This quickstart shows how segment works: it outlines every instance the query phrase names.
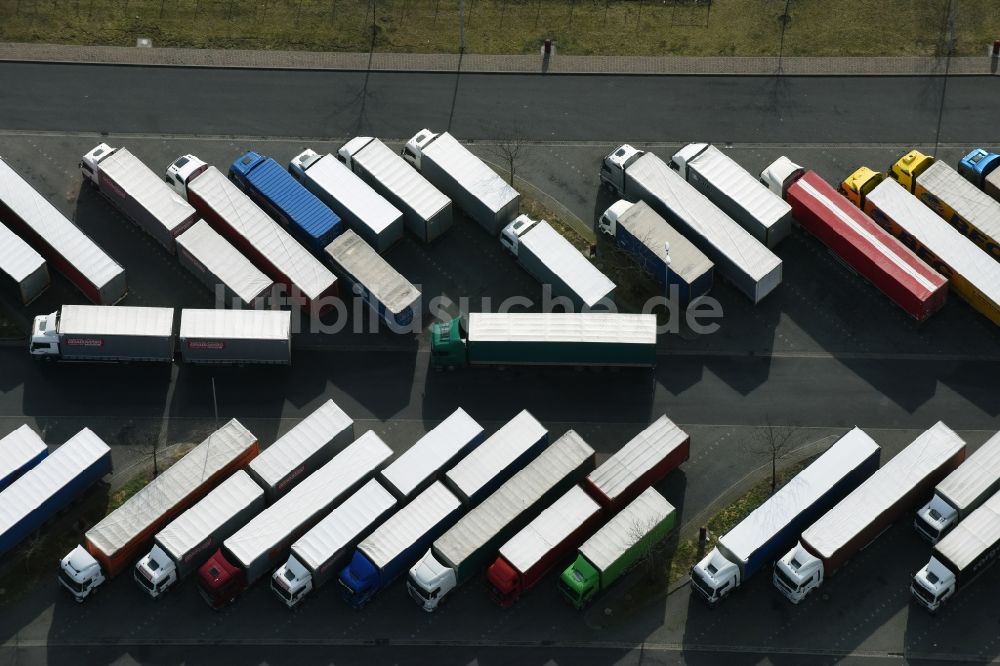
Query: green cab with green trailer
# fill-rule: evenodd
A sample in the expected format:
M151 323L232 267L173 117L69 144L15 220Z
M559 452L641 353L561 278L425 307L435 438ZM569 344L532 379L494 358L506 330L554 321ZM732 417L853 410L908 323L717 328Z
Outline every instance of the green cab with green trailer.
M568 313L469 313L467 322L461 318L433 324L431 330L432 365L437 368L470 365L537 365L654 367L656 360L656 319L654 315L643 315L602 312Z
M676 522L676 509L652 488L648 488L580 547L576 560L562 574L559 581L559 588L564 597L576 608L581 609L589 605L596 595L610 586L645 556L674 529Z

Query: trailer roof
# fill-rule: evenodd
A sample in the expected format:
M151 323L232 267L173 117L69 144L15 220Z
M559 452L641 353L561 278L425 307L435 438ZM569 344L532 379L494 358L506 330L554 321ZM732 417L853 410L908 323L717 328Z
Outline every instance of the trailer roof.
M473 342L573 342L656 345L656 315L644 315L603 312L573 313L517 313L470 313L468 321L468 341Z
M225 547L243 566L248 566L258 558L265 555L292 535L301 525L333 503L371 474L392 455L391 449L372 431L368 431L338 454L330 461L309 476L224 542Z
M45 259L28 244L6 226L0 223L0 271L8 275L16 281L21 282L45 265Z
M194 208L167 185L161 176L159 176L137 157L125 148L119 148L98 162L98 170L104 172L133 199L153 216L172 235L173 230L196 214Z
M4 161L0 158L0 201L28 226L89 281L99 288L106 285L123 273L123 269L92 240L34 189Z
M867 199L935 255L955 272L962 276L993 303L1000 304L1000 265L974 243L927 207L894 180L886 178L867 195Z
M463 517L451 528L435 541L433 548L456 567L485 545L519 516L528 511L550 491L557 486L595 454L593 450L574 430L570 430L542 452L539 456Z
M301 562L313 571L319 569L335 554L356 539L364 532L381 516L395 507L396 499L377 480L372 479L356 492L293 544L292 551Z
M273 281L261 271L226 239L212 228L206 221L200 220L176 238L176 243L187 251L198 262L202 264L245 303L250 303L263 292L273 285Z
M331 398L297 424L250 462L249 466L269 487L273 488L292 471L330 442L346 431L353 431L353 421Z
M181 310L180 337L184 339L222 338L227 339L281 340L286 340L290 337L291 312L286 310L232 310L188 309Z
M460 508L462 502L438 480L420 494L415 499L390 517L359 545L358 549L364 552L376 567L381 568L385 566L453 512Z
M693 168L716 188L735 201L763 225L768 228L775 226L783 218L791 214L791 206L769 190L734 160L713 145L709 145L688 163L688 168Z
M472 497L499 473L506 468L547 434L547 430L525 409L513 418L446 473L446 478L467 497Z
M442 209L451 203L450 199L442 193L421 175L398 154L389 148L377 138L371 138L369 142L359 151L352 155L352 159L358 162L377 180L385 187L406 202L424 220L430 219ZM356 141L367 137L359 137Z
M939 554L958 568L958 571L963 571L977 560L982 553L996 546L1000 539L1000 493L996 493L982 505L963 520L939 542L934 547L934 553Z
M978 230L996 242L1000 242L1000 203L965 179L948 164L940 160L936 161L916 178L917 183L963 218L974 225Z
M579 486L575 486L550 506L500 548L499 552L517 571L524 573L540 561L543 557L585 523L601 511L600 505Z
M563 236L556 231L545 220L541 220L519 238L519 243L529 250L570 288L586 306L593 307L610 294L615 288L615 284L597 268Z
M271 218L221 172L213 166L209 167L189 183L188 188L201 198L241 236L246 239L249 243L308 298L317 298L333 285L337 278L283 228Z
M104 554L110 556L128 544L167 512L175 507L214 475L242 456L257 443L257 439L237 419L233 419L217 430L140 490L86 533L86 538Z
M485 163L466 148L453 136L447 132L442 132L428 145L422 148L422 153L428 156L440 166L447 162L447 173L465 189L472 193L485 204L495 214L499 213L512 201L519 197L519 193Z
M88 428L84 428L34 467L0 492L0 535L5 533L58 492L81 473L103 457L110 454L110 448Z
M628 167L628 175L642 184L644 188L659 198L699 236L756 281L760 281L781 265L781 260L772 252L688 183L663 160L652 153L645 153Z
M962 511L966 509L1000 478L1000 433L997 433L967 458L965 462L938 484L935 490Z
M116 335L166 337L172 336L174 312L173 308L126 306L63 305L61 311L58 327L59 333L63 335Z
M238 470L196 504L188 509L157 534L155 539L173 558L179 559L206 540L219 528L250 504L263 497L264 491L244 470Z
M398 314L411 307L420 299L420 291L398 272L363 239L352 230L347 230L331 242L325 249L326 253L355 281L364 286L378 302L385 306L387 310L393 314Z
M642 532L661 522L675 511L674 507L668 502L653 488L648 488L620 512L580 547L580 551L599 571L605 571L642 537Z
M712 270L714 266L713 262L692 243L643 201L635 202L616 222L623 226L630 234L641 242L661 260L665 262L667 255L665 243L669 242L670 272L681 276L686 282L691 283L701 276Z
M640 477L689 440L689 435L664 415L639 433L595 470L586 477L607 497L612 500L622 494Z
M484 432L484 428L462 409L458 408L452 414L422 437L380 473L402 496L408 496L419 486L438 472L442 466L452 459L470 443Z
M349 210L378 236L401 217L402 213L334 156L327 153L309 165L305 172L306 176L320 186L335 200Z
M0 480L5 479L11 474L22 468L31 461L47 450L47 446L38 434L28 424L24 424L17 429L0 439Z
M821 498L881 448L860 428L855 427L836 442L811 464L799 473L731 530L720 538L720 543L734 555L743 561L750 559L751 555L787 527L789 523Z
M841 549L884 512L964 448L965 442L940 420L884 465L843 500L803 532L802 537L822 558L828 558Z

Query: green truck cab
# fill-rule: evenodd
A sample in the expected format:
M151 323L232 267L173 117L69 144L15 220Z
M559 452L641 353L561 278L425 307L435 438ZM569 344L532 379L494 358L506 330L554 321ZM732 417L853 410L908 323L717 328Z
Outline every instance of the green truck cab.
M437 367L460 366L466 365L467 361L466 342L461 318L456 318L446 322L437 322L433 323L430 330L431 344L431 361L433 366Z

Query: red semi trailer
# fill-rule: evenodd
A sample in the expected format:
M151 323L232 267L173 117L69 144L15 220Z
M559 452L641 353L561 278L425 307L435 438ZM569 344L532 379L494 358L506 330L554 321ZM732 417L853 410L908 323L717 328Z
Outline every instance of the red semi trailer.
M781 156L761 173L761 181L791 205L795 219L863 278L872 284L918 322L924 321L944 305L947 298L947 279L920 259L900 241L885 230L813 171L809 171Z

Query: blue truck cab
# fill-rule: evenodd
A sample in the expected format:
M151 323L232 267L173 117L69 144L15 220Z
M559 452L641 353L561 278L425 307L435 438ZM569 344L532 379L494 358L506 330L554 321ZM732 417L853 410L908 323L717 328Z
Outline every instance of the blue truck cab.
M976 148L966 155L960 160L958 170L961 175L978 187L982 188L985 180L1000 164L1000 154L990 152L982 148Z

